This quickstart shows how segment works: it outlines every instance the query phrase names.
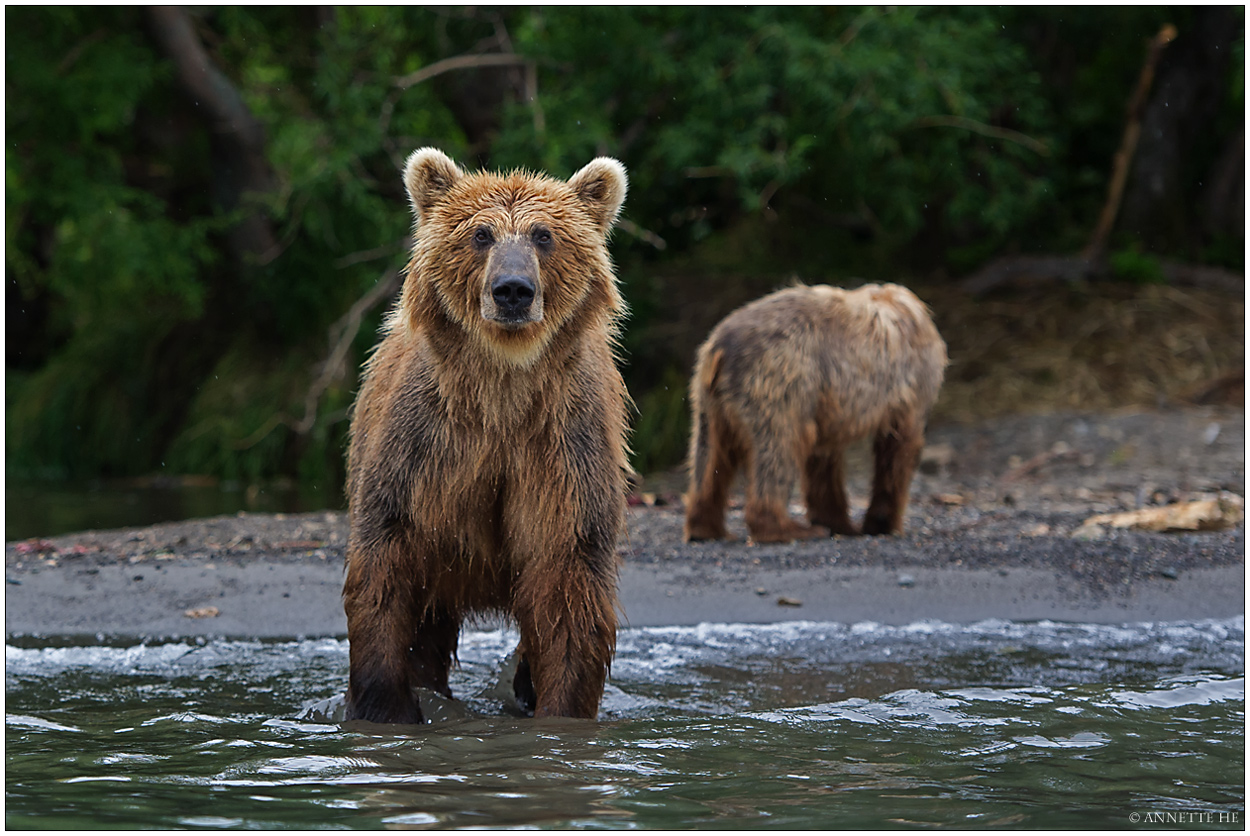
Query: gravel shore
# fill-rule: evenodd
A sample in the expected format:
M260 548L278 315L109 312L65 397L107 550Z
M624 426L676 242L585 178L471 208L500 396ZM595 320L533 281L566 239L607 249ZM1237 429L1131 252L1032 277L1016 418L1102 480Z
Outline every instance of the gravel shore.
M627 538L621 544L621 596L625 625L818 620L904 624L924 619L969 622L991 618L1111 623L1232 617L1244 613L1244 521L1210 531L1162 532L1081 527L1093 515L1216 499L1236 511L1245 495L1244 411L1211 407L1149 412L1020 416L977 424L931 427L922 468L914 481L906 534L896 537L847 537L781 546L749 544L738 500L728 523L735 542L682 544L679 476L660 474L643 481L629 511ZM7 636L344 636L340 591L347 520L341 511L296 515L243 515L6 543L6 632ZM871 473L868 452L854 450L849 465L851 494L862 514Z

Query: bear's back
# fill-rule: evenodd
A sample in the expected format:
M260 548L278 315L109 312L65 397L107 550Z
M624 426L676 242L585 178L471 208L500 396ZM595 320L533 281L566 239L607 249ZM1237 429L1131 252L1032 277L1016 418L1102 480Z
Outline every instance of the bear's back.
M703 378L715 381L713 396L751 413L755 405L785 403L815 409L831 392L843 411L874 423L887 409L904 402L927 409L936 399L947 360L945 347L922 302L906 288L892 284L869 284L850 291L825 285L801 285L777 291L734 311L715 328L699 355L701 364L716 363L715 374Z

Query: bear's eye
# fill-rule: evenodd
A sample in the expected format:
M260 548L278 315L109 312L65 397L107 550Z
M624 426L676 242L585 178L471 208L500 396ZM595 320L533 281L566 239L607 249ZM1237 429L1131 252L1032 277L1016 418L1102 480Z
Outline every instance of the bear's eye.
M551 232L546 229L540 228L533 231L532 238L535 244L544 248L552 246L553 238Z
M473 239L474 244L481 246L489 245L493 239L489 230L485 227L480 227L474 232Z

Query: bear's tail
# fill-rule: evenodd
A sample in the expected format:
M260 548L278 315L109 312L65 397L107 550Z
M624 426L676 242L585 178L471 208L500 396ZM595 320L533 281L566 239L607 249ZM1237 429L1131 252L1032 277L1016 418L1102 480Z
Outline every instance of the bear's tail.
M709 410L714 408L713 388L719 373L723 354L718 349L701 357L690 385L690 398L693 414L692 428L688 461L690 480L690 495L696 495L707 474L710 453L709 446L710 439Z

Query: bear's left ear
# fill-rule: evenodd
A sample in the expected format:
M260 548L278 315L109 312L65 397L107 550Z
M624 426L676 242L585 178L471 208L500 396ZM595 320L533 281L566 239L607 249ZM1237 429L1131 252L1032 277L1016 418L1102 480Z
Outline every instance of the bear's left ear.
M627 178L624 166L617 160L607 157L598 157L586 165L569 180L569 184L586 207L592 218L605 234L615 221L626 196Z
M454 185L463 177L463 173L450 158L438 149L427 147L413 152L405 164L404 181L411 203L419 221L423 220L429 209L439 202Z

